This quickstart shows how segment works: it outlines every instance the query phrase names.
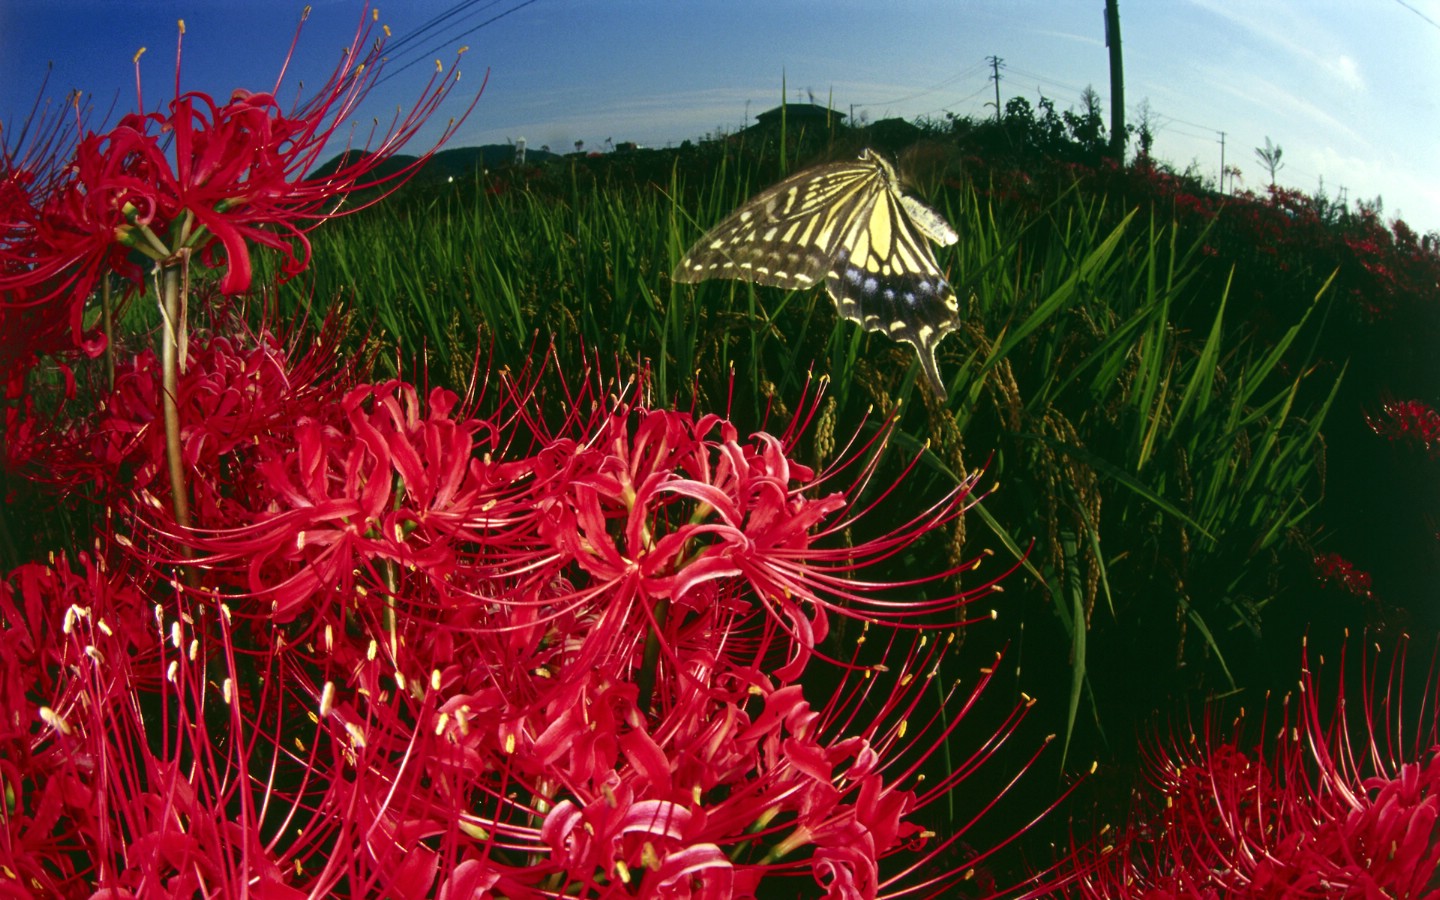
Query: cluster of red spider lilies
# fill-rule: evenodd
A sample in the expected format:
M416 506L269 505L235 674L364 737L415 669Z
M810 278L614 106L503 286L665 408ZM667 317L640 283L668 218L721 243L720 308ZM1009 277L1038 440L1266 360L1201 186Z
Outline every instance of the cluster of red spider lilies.
M310 101L284 112L271 93L236 92L225 104L193 91L99 133L51 118L0 151L0 357L5 383L5 477L43 483L75 524L72 544L0 576L0 894L43 897L256 896L508 897L971 896L997 890L984 871L1006 838L974 851L973 821L937 827L936 801L963 790L989 808L1043 748L1013 741L1023 702L935 774L940 748L969 726L993 666L961 684L935 684L955 632L994 583L954 589L974 560L899 581L877 577L885 563L966 511L973 479L904 523L858 543L848 536L890 493L877 476L889 429L883 423L819 473L797 462L797 441L821 411L821 387L775 430L744 436L721 414L664 408L638 373L559 372L544 352L528 372L477 379L468 396L372 378L339 352L335 317L317 335L217 328L187 336L190 266L216 271L220 296L249 289L253 243L279 250L291 275L310 263L306 235L350 189L386 183L375 171L454 90L456 73L435 76L405 118L323 180L305 176L375 82L384 50L365 21L335 75ZM1125 897L1438 897L1440 775L1433 671L1409 715L1401 715L1402 654L1386 669L1367 650L1366 681L1388 680L1380 701L1324 703L1307 667L1293 696L1251 736L1214 723L1158 749L1129 820L1040 865L1006 895ZM162 304L161 349L114 360L93 407L35 402L41 363L66 376L111 345L108 324L86 327L86 305L114 290Z

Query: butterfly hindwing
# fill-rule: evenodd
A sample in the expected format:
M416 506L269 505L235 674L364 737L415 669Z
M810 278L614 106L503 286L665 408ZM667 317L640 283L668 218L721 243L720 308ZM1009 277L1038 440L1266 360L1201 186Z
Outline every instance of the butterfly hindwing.
M946 397L935 356L940 341L959 326L958 304L952 289L936 263L929 245L916 236L894 195L888 191L875 199L876 210L853 226L857 232L837 251L833 266L827 274L826 286L841 315L868 330L886 333L891 339L912 343L927 378L938 397Z
M841 316L915 346L928 381L941 400L946 396L934 355L941 338L959 326L958 305L950 285L936 263L929 241L949 246L959 237L941 215L903 192L888 161L866 149L855 162L825 164L799 173L754 197L705 235L677 265L672 280L690 283L713 277L740 279L794 290L805 289L823 281Z

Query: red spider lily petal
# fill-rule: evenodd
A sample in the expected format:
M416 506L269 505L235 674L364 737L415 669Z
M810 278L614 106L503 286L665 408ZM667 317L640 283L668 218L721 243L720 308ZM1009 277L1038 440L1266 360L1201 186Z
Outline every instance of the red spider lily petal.
M733 864L714 844L698 844L668 853L652 879L647 878L645 896L657 898L690 898L694 900L726 900L737 895L738 882Z
M816 848L815 881L827 888L826 896L846 900L859 900L876 897L878 877L873 843L867 835L857 829L855 833L843 835L843 839Z
M627 866L616 866L628 857L651 855L657 860L662 856L669 857L672 847L686 842L695 817L690 810L672 802L652 799L630 801L627 787L623 783L613 796L602 798L582 809L568 800L555 805L541 829L541 839L551 846L551 861L571 871L599 870L610 877L628 878ZM719 850L713 845L701 845L700 859L715 863L710 852ZM690 868L697 860L692 852L681 860L681 868Z
M43 210L66 176L65 165L74 151L89 111L77 94L71 97L74 116L41 108L38 101L29 119L17 129L7 128L0 132L0 333L8 337L0 343L0 372L4 372L8 381L23 380L23 374L34 365L37 355L79 348L93 357L103 349L103 339L83 335L83 303L99 273L93 266L81 272L69 271L78 255L71 253L50 254L37 244L36 234L48 223ZM48 302L51 297L64 297L65 302Z
M460 862L439 887L438 900L473 900L473 898L493 896L492 891L500 881L500 873L494 868L477 859L468 859Z

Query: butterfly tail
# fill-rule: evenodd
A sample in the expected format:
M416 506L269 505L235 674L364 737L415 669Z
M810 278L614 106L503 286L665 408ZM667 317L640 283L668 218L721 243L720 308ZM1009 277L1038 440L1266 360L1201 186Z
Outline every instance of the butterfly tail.
M915 344L918 358L932 392L941 403L945 403L949 397L940 374L936 357L936 347L932 345L926 346Z

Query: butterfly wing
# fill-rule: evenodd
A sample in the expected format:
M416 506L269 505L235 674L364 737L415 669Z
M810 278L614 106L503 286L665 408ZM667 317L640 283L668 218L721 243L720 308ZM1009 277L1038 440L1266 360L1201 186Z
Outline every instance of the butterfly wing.
M809 288L823 280L841 316L915 346L926 377L939 399L946 396L934 355L941 338L959 326L958 303L926 240L949 246L959 237L939 213L903 194L890 163L866 149L856 162L826 164L801 172L757 195L708 232L677 265L672 280L693 283L708 278L733 278L794 290Z
M800 172L755 196L703 236L678 263L671 276L674 281L692 283L711 278L731 278L794 290L809 288L823 281L830 270L832 257L846 229L846 215L854 206L863 205L875 179L874 167L848 161L820 166Z
M912 343L932 389L940 400L947 398L935 356L940 340L960 326L958 302L925 237L947 244L954 243L959 237L937 212L900 193L889 166L877 157L883 189L874 192L866 209L859 211L836 252L825 282L840 314L868 330L885 332L892 339ZM917 225L917 216L924 213L923 227Z

